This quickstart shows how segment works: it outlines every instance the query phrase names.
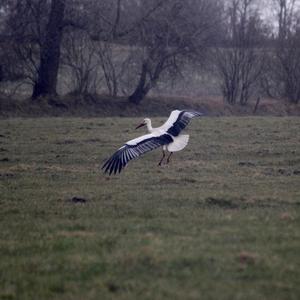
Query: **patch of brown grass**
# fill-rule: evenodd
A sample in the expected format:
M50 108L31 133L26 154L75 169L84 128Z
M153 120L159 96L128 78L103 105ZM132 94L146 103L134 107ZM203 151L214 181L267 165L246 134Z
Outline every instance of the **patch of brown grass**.
M71 231L67 231L63 230L56 233L56 237L64 237L87 238L92 238L96 236L96 232L85 231L83 230Z
M240 264L245 265L255 265L258 261L258 255L255 253L254 253L247 251L241 251L237 256L237 260L238 260Z
M279 217L281 219L279 220L286 221L293 221L294 219L294 217L292 216L293 215L287 212L282 212L284 213L281 213Z

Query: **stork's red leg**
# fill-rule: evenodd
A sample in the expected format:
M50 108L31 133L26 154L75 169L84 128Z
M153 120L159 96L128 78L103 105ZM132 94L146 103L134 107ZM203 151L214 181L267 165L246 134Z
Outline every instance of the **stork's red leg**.
M158 166L161 166L163 159L164 161L165 156L165 152L166 151L162 150L163 155L159 163L158 162Z
M173 153L174 152L170 152L170 153L167 159L167 165L170 161L170 159Z

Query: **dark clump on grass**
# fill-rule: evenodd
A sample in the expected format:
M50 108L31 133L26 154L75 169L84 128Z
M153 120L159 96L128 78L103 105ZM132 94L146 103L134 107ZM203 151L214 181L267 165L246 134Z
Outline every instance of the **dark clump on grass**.
M282 168L278 169L278 172L280 175L289 176L291 175L289 171L285 169L280 169Z
M74 140L65 140L63 141L56 142L57 145L67 145L70 144L68 145L74 144L77 142Z
M8 179L16 177L16 174L12 173L0 173L0 179L5 179L8 178L6 179L10 178Z
M240 166L254 167L256 165L254 163L247 161L242 161L237 164Z
M82 141L85 143L94 143L103 142L101 139L97 138L91 138L93 139L89 139Z
M109 292L114 293L118 292L121 288L120 286L112 282L108 282L106 285Z
M72 197L71 199L67 200L72 203L86 203L88 200L86 198L74 196L75 197Z
M292 175L292 172L290 170L281 168L277 169L271 168L267 168L264 172L265 175L270 176L290 176ZM294 175L297 175L297 170L295 174L295 172L293 172ZM300 171L299 172L300 174Z
M0 162L9 162L10 161L9 158L5 157L1 159L0 158Z
M232 209L238 208L238 205L231 200L230 200L219 198L210 197L205 199L205 204L209 206L219 207L223 208Z

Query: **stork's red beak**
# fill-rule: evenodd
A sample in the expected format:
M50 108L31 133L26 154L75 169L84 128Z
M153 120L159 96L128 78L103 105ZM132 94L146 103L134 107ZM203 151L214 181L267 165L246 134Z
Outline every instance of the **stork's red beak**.
M135 128L136 129L137 129L146 125L144 122L142 123Z

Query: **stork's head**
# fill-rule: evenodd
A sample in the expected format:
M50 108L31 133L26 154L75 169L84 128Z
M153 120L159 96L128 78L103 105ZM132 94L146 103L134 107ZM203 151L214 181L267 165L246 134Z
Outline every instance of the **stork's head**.
M149 118L145 118L142 123L137 126L136 129L137 129L146 125L147 125L151 124L151 120Z

